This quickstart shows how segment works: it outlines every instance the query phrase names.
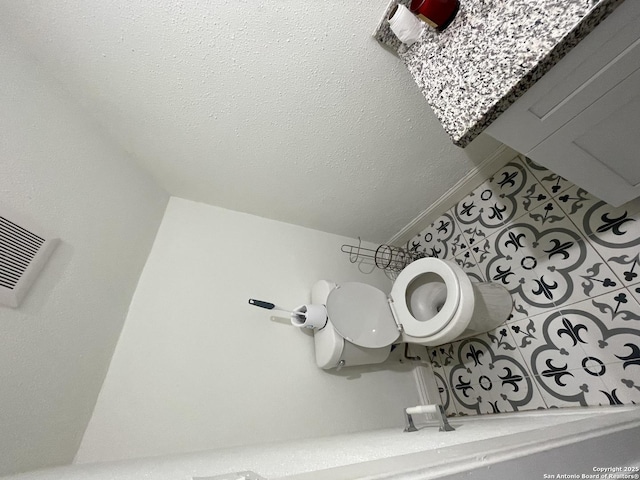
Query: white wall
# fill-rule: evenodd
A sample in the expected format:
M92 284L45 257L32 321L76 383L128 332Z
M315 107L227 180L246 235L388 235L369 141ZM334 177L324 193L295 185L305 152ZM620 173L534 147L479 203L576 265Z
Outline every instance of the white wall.
M101 130L55 81L46 76L4 32L0 32L0 214L19 213L60 238L61 243L23 304L17 309L0 306L0 474L71 462L90 416L126 314L136 284L169 197L129 160L129 156L101 134Z
M391 283L383 274L363 275L339 248L351 239L172 197L143 272L95 410L76 458L77 463L118 459L321 436L403 424L402 408L419 401L412 373L399 363L327 374L315 366L312 337L281 319L271 320L273 313L247 304L248 298L258 298L292 308L309 300L311 285L320 278L367 281L388 291Z
M485 135L463 150L453 145L401 60L376 42L372 35L390 0L314 1L226 1L34 0L28 1L0 0L0 28L13 29L33 54L91 110L122 144L136 153L139 160L172 195L329 232L376 241L388 240L500 145Z

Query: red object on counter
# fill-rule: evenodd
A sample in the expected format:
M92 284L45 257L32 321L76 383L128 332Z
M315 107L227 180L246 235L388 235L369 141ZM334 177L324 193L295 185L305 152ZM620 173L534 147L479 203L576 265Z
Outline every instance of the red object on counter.
M444 30L454 19L459 9L459 0L411 0L410 11L438 31Z

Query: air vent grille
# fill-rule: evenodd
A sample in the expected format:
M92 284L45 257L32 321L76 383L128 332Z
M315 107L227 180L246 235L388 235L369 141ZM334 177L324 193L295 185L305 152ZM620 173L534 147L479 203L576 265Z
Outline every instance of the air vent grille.
M4 215L0 215L0 304L17 307L37 277L58 242L57 239L49 239L41 233L35 233L34 229L26 226L23 222L17 223L15 219L11 220Z
M17 225L4 217L0 216L0 286L10 289L14 289L25 272L44 243L45 239Z

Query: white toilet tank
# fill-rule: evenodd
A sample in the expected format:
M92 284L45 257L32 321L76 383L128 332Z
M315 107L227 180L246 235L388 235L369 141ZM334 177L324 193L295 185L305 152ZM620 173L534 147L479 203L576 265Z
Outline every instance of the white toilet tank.
M314 331L315 354L317 366L325 370L338 367L376 364L384 362L388 357L391 351L391 346L376 349L359 347L347 341L337 333L329 320L324 328ZM313 284L311 298L312 304L320 304L325 305L329 294L337 285L333 282L321 280Z

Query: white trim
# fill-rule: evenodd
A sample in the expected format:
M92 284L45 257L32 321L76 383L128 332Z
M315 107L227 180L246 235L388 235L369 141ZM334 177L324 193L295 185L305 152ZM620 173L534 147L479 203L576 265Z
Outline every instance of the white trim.
M429 392L434 390L429 388L428 384L429 384L428 376L431 369L430 365L426 364L419 364L414 367L413 373L421 406L422 405L428 405L436 403L439 403L437 397L434 398Z
M387 244L399 246L403 246L412 238L430 225L439 216L451 208L470 193L474 189L488 179L500 168L516 157L519 153L504 145L500 145L495 151L463 177L437 201L431 205L389 240Z

